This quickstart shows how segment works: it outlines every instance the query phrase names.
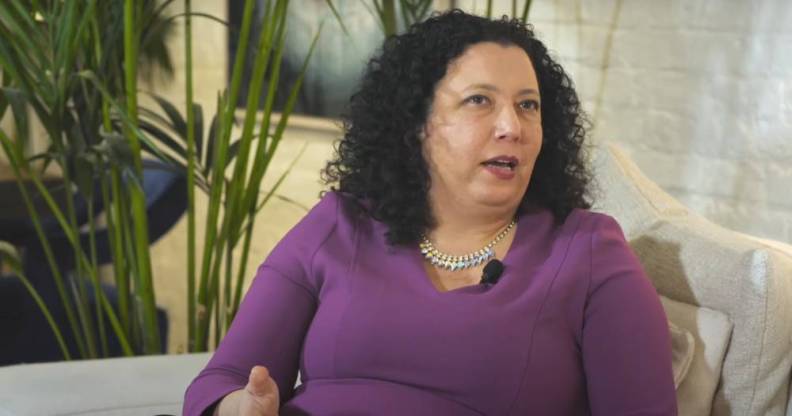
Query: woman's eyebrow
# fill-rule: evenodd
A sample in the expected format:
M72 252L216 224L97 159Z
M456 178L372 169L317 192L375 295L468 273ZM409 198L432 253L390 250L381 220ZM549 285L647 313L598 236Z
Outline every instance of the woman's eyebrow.
M531 88L525 88L527 89L523 89L518 92L518 95L539 95L539 91L535 89Z
M467 90L478 89L482 89L495 92L500 91L497 87L491 84L483 83L477 83L479 84L474 84L464 89ZM516 95L539 95L538 89L530 88L525 88L518 91Z

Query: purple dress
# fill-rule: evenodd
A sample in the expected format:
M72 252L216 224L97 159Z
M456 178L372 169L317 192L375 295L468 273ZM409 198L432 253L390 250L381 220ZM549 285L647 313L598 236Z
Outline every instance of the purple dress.
M563 224L555 226L550 211L536 208L519 216L515 238L503 261L505 268L498 284L468 286L440 293L426 275L418 248L386 245L384 224L348 210L343 197L330 192L281 241L260 268L229 331L208 364L186 390L184 415L200 415L233 390L243 388L253 365L266 365L277 383L281 394L281 415L676 415L669 332L666 319L657 295L627 243L618 224L610 216L575 209ZM293 389L299 369L302 385Z

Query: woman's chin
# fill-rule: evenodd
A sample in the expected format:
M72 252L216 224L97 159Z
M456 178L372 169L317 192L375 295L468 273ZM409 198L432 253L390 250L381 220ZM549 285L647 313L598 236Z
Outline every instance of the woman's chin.
M490 208L501 208L505 211L517 209L523 196L514 190L502 190L504 191L492 192L488 192L478 196L474 199L481 205Z

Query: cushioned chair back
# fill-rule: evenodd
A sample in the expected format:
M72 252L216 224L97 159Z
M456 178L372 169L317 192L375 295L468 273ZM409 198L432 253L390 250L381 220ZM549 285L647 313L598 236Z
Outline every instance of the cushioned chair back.
M609 143L595 150L593 164L599 191L594 209L612 215L620 222L629 241L660 294L684 304L703 307L725 314L733 328L730 338L701 340L696 346L708 353L720 343L726 346L719 379L711 401L713 415L784 415L789 401L792 357L792 255L780 249L718 226L690 211L644 176L622 151ZM701 336L711 330L699 320L694 327ZM680 394L685 386L684 381L678 390ZM685 405L681 396L680 410Z

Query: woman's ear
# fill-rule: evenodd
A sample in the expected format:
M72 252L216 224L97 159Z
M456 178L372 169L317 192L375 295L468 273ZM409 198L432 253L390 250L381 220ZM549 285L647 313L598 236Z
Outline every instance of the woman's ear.
M419 131L418 137L421 142L425 142L426 138L430 136L431 125L429 120L427 120L421 127Z

